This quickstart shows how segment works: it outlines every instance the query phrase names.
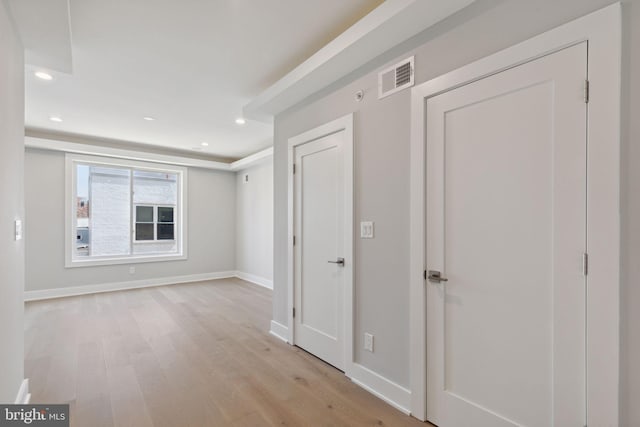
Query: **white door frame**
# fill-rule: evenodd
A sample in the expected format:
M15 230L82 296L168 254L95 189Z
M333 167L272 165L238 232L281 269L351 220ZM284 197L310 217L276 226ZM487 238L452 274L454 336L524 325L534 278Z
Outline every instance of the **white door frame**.
M619 346L620 228L620 101L621 75L621 5L616 3L521 43L417 86L412 91L411 121L410 248L410 336L411 414L419 419L426 420L426 283L422 275L426 268L425 201L425 119L426 99L584 41L588 42L588 71L590 97L588 106L587 153L587 249L590 261L587 279L587 373L587 425L618 425Z
M354 284L354 253L353 246L354 212L353 169L354 136L353 129L353 114L349 114L340 118L288 139L288 161L287 165L288 175L288 212L287 216L288 228L287 274L288 342L295 346L294 331L295 324L293 316L295 282L294 281L294 268L295 264L293 239L294 233L294 196L294 177L295 147L336 133L344 131L344 174L345 178L344 201L345 217L347 219L344 225L344 256L345 260L344 271L345 284L344 293L344 326L345 375L350 376L353 364L353 306Z

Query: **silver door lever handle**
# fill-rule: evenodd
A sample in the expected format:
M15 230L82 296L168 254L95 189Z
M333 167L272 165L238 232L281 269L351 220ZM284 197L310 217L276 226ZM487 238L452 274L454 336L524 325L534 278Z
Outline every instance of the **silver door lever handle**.
M344 266L345 262L345 259L341 257L340 257L335 261L328 261L328 263L332 263L337 264L343 266Z
M440 271L430 270L428 272L428 279L430 282L439 283L448 281L448 279L442 276Z

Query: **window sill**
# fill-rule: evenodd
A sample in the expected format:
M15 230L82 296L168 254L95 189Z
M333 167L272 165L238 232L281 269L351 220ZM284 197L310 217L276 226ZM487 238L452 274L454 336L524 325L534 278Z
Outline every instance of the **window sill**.
M171 243L176 243L176 239L163 239L159 240L133 240L133 244L136 245L154 244Z
M65 263L65 268L77 268L97 266L122 265L123 264L134 264L158 262L187 260L188 259L186 254L179 254L167 255L164 254L160 255L151 255L139 256L121 257L105 258L81 260L67 260Z

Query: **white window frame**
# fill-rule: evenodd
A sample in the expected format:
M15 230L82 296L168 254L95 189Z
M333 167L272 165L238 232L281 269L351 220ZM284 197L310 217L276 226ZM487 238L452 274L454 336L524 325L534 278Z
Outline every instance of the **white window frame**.
M124 159L66 153L65 158L65 267L70 268L96 266L183 260L188 259L187 252L187 195L188 173L187 168L172 165L158 164ZM137 244L165 242L177 242L177 253L167 254L134 254L114 256L90 256L85 259L74 257L74 253L77 231L76 207L77 181L77 164L89 164L110 167L117 167L140 170L178 174L177 193L177 206L171 206L167 204L152 205L143 203L137 204L132 203L131 229L130 240L131 247ZM174 240L135 241L135 207L139 205L147 205L154 206L154 238L157 237L155 227L156 223L155 218L157 206L174 208ZM133 175L131 183L133 186Z

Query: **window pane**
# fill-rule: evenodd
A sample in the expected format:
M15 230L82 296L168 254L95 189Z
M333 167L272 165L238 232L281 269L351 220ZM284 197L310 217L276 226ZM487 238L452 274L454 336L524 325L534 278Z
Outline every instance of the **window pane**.
M154 240L154 228L153 224L137 223L135 228L136 230L135 237L137 241Z
M89 165L76 165L76 195L75 199L76 205L76 228L75 255L79 257L84 257L89 256L90 235L89 226L89 217L90 213L89 206Z
M171 223L175 222L174 221L173 216L174 209L171 207L158 207L158 222Z
M151 206L136 206L136 222L149 222L149 223L153 222L153 207Z
M174 225L172 224L157 224L157 235L158 240L173 240L174 238Z
M107 167L100 165L90 165L89 171L90 225L90 248L89 252L91 256L109 256L128 255L130 251L131 219L130 188L131 179L130 170L116 167Z

